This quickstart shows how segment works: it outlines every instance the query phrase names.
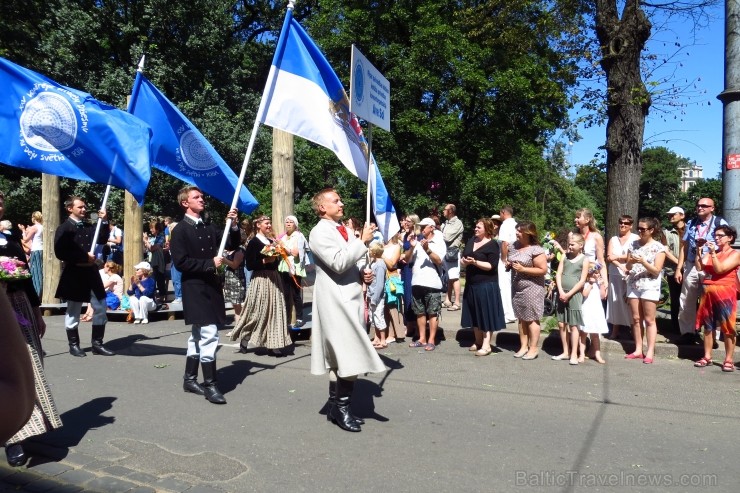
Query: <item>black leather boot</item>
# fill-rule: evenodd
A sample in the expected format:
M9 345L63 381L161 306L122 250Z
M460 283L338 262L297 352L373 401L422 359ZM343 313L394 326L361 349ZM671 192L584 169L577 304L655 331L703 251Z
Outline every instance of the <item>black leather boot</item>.
M341 428L347 431L354 432L361 432L360 424L353 419L350 410L351 396L354 386L354 381L338 378L336 385L336 396L334 405L330 410L329 415L332 422L336 424Z
M116 354L103 346L103 341L105 330L105 325L92 325L92 353L98 355L111 356Z
M327 415L327 421L331 421L331 410L334 406L336 402L336 389L337 383L334 381L329 381L329 398L327 402L327 406L328 410ZM365 424L364 418L360 418L352 414L350 409L350 416L357 424L361 425Z
M203 396L205 394L204 389L197 381L198 376L199 360L199 356L190 356L186 358L186 367L184 376L183 391L192 393Z
M210 402L216 404L226 404L226 401L223 395L217 387L217 378L216 361L211 361L209 362L201 362L204 380L202 385L205 398Z
M6 445L5 448L6 458L9 465L15 467L19 467L23 465L27 461L27 456L20 442L10 445Z
M69 346L69 353L74 356L79 357L86 357L85 351L80 348L79 343L79 336L78 329L76 328L74 329L67 329L66 332L68 340Z

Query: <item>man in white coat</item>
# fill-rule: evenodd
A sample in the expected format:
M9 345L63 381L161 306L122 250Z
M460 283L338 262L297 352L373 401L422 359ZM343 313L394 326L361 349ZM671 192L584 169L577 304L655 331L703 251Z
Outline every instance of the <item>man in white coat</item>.
M365 421L352 415L350 404L355 382L359 374L384 372L386 368L371 344L363 323L363 304L362 281L369 284L372 280L372 273L357 266L359 262L367 252L367 244L372 240L373 228L369 225L365 226L358 239L340 223L343 216L343 203L335 190L328 188L317 193L313 199L313 208L321 220L309 234L309 244L315 260L316 273L312 327L312 338L311 373L317 375L328 373L330 378L328 419L346 431L359 432Z

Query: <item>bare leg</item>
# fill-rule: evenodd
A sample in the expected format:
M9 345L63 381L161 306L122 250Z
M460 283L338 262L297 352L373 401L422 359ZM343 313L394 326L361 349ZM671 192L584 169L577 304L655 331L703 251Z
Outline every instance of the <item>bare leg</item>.
M520 343L520 348L518 352L514 356L518 358L523 356L527 352L528 348L528 337L526 328L524 326L523 322L519 319L518 324Z
M532 358L537 355L539 350L538 346L540 335L541 330L539 322L536 320L531 321L525 321L521 322L527 327L527 332L529 340L529 346L527 354L527 357Z
M607 362L603 358L601 354L600 347L600 334L591 334L591 344L593 357L597 362L601 364L605 364Z
M632 326L633 336L635 343L635 350L632 354L639 357L643 354L642 327L642 321L640 299L629 298L629 302L632 315Z
M427 319L426 315L417 315L417 326L419 335L418 342L422 344L427 344L426 331L426 325ZM430 329L431 327L431 321L430 323ZM435 329L436 331L436 326Z
M578 326L570 326L569 330L570 332L570 364L574 365L578 364L579 333Z
M429 317L429 334L428 343L435 344L436 338L436 334L438 326L438 317L435 315Z
M645 355L646 359L654 359L655 345L657 337L657 326L655 317L657 308L657 302L646 300L640 300L646 327L645 327L647 339L647 351Z
M708 360L712 360L712 356L713 342L714 338L713 333L715 331L709 330L705 330L704 333L703 343L704 347L704 358ZM727 347L727 342L725 342L725 347Z
M726 352L725 361L734 363L733 357L736 343L736 335L734 334L728 335L724 333L724 343Z
M559 333L561 341L562 349L561 354L555 357L560 360L569 358L569 354L568 347L569 347L568 342L569 335L568 334L568 326L564 323L560 322L558 325Z
M483 337L481 345L481 350L486 351L486 352L491 350L491 342L492 332L490 331L481 331L483 335Z
M474 326L474 333L475 341L473 345L468 349L471 351L475 351L479 349L483 348L484 332L478 328Z
M587 334L579 329L579 336L578 343L579 352L578 362L582 364L585 360L586 343Z

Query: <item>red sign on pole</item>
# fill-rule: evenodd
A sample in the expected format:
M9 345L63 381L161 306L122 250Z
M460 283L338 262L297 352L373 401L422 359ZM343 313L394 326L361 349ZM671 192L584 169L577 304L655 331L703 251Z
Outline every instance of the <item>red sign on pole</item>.
M731 154L727 156L726 168L727 170L740 169L740 154Z

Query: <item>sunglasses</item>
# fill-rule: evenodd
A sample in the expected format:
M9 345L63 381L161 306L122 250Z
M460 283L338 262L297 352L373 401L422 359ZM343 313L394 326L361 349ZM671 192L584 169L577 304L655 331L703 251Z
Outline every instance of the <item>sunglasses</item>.
M709 208L713 207L713 205L707 204L697 204L696 208Z
M643 228L639 227L636 229L640 232L644 232L654 229L652 228Z
M634 223L630 222L624 221L619 221L619 225L631 225Z

